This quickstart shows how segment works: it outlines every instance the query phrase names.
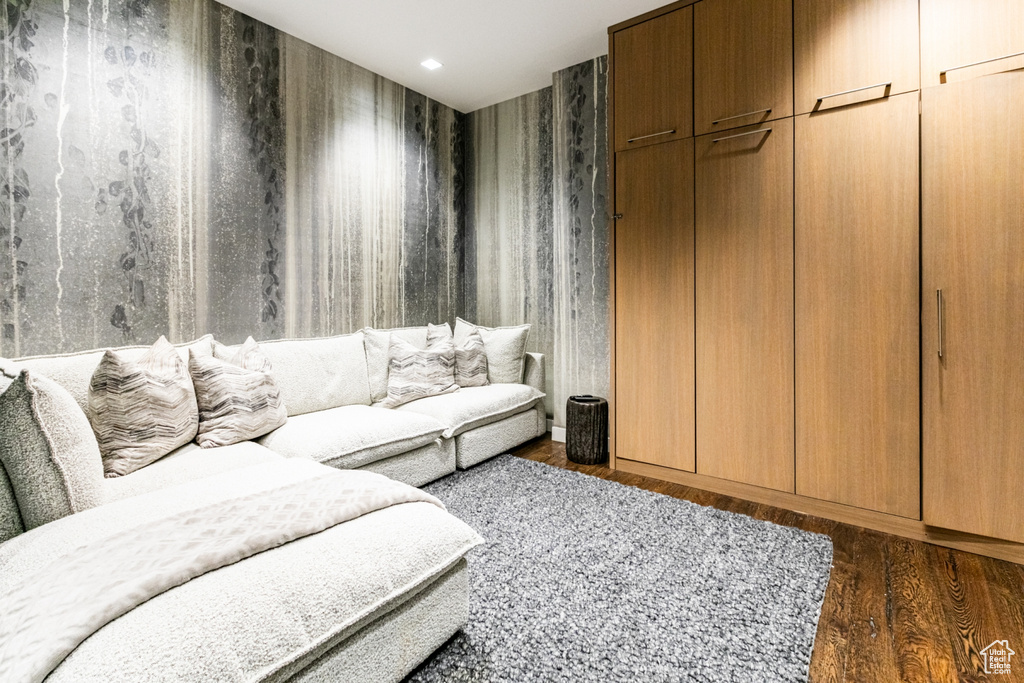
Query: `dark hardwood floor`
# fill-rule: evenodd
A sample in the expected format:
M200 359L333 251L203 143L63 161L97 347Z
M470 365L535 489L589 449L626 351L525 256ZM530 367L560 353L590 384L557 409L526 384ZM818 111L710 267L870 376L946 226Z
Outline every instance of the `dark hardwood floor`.
M831 536L834 546L833 569L824 602L810 668L810 682L885 683L899 680L916 683L975 682L1024 683L1024 566L894 536L650 478L614 471L605 466L581 466L567 461L563 444L544 437L520 446L513 455L757 518ZM1006 640L1017 655L1011 658L1011 675L985 674L981 651L994 640Z

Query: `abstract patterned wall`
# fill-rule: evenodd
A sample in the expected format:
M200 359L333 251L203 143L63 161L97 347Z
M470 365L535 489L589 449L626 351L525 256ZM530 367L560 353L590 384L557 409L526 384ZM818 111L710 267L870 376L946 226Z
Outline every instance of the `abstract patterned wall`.
M161 333L178 342L211 331L225 341L343 333L366 325L387 326L449 320L465 308L463 224L463 115L210 0L15 0L0 7L0 356L19 356L154 340Z
M607 396L610 372L607 177L607 57L602 57L556 72L552 87L468 114L467 153L467 254L475 254L475 272L467 273L467 313L470 319L488 325L533 324L529 349L547 354L548 408L556 425L563 426L565 402L569 395L585 393Z

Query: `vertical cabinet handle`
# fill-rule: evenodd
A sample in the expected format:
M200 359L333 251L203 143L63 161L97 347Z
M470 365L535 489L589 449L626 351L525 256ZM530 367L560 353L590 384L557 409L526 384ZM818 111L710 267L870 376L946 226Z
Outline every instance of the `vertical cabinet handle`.
M942 289L937 289L937 316L938 338L938 357L943 359L943 294Z

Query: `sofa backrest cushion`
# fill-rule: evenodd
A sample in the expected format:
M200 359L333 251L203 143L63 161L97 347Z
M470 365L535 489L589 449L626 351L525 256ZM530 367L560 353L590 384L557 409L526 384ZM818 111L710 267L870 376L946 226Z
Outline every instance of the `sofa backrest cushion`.
M61 386L71 395L82 411L88 410L88 391L91 379L100 362L107 350L116 350L125 361L137 361L152 347L148 346L129 346L110 349L101 349L67 354L29 357L12 360L19 367L28 369L35 374L41 373ZM206 335L196 340L174 345L183 361L187 364L190 349L207 356L212 353L212 335Z
M363 328L365 353L372 403L382 402L388 394L389 358L390 339L392 334L419 349L427 349L427 327L425 326L415 327L384 329ZM450 326L445 324L450 331Z
M24 527L10 480L1 461L0 464L0 543L5 541L24 532ZM17 376L17 372L0 362L0 395L6 390Z
M24 528L30 530L54 520L99 505L103 499L103 472L99 448L88 420L71 395L59 385L42 375L22 369L0 397L0 457L18 506Z
M367 370L367 361L364 351L364 336L361 331L351 334L319 339L293 339L259 342L259 348L271 363L273 374L289 416L297 415L349 405L370 405L371 399Z

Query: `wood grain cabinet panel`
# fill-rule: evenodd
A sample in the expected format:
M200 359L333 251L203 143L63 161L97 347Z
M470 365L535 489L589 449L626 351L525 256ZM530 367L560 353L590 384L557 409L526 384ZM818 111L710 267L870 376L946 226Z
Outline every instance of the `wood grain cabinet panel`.
M694 122L696 134L711 133L793 115L792 0L703 0L694 6Z
M1024 24L1024 3L1020 0L920 0L922 87L936 86L942 83L953 83L995 73L1024 68Z
M796 493L910 518L920 518L919 281L919 140L917 92L870 103L797 117L795 139L796 425Z
M795 111L799 114L912 91L919 88L918 0L794 0Z
M923 377L924 423L923 450L924 522L931 525L1024 543L1024 321L1024 72L1014 72L926 89L922 105L923 203ZM943 306L940 324L938 293L941 288Z
M612 38L614 93L614 147L616 151L692 136L693 87L692 82L692 7L686 7L615 32Z
M696 138L696 233L697 473L792 493L794 489L793 302L793 118Z
M694 299L693 138L621 152L616 155L615 210L623 217L615 222L615 421L616 457L694 472Z

